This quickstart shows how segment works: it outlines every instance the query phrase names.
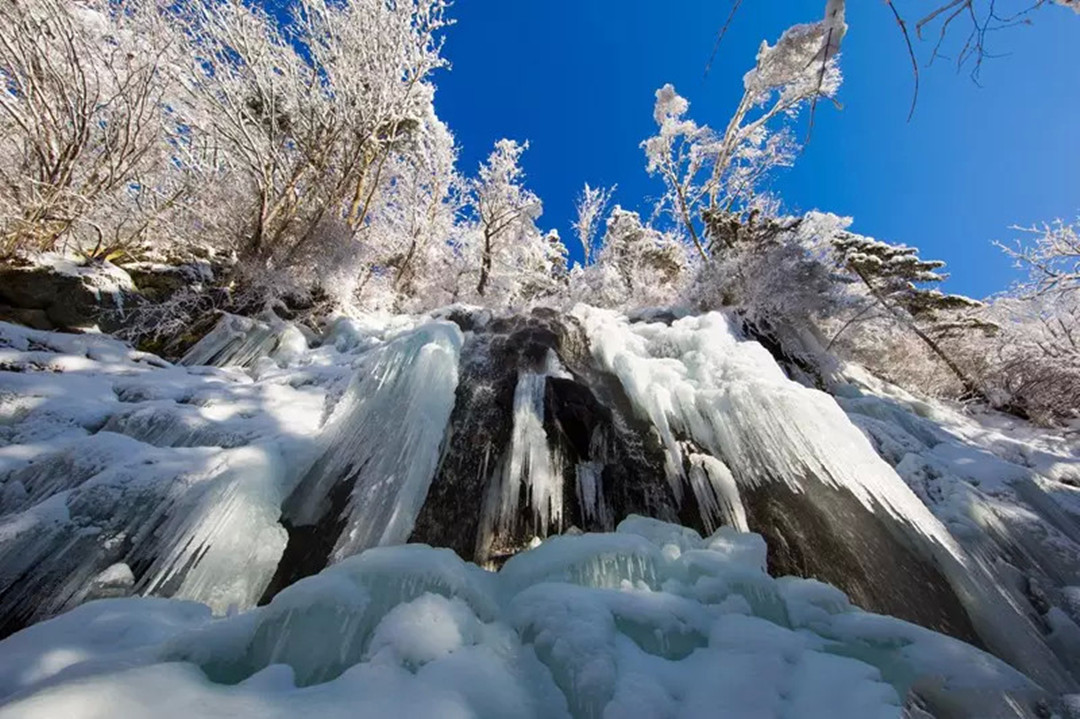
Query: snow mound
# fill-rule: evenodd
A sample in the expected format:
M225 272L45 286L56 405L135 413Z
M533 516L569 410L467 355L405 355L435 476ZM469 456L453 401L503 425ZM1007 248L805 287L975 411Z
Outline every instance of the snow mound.
M813 580L769 577L764 571L765 547L760 537L725 528L705 539L685 528L632 516L613 534L555 537L513 558L496 575L464 562L451 552L415 545L367 550L284 590L267 606L219 620L200 605L173 600L109 599L94 601L0 641L0 717L7 719L127 717L290 717L421 716L495 718L734 717L902 717L907 704L982 717L1027 716L1044 697L1027 679L997 659L958 641L907 623L857 610L840 591Z

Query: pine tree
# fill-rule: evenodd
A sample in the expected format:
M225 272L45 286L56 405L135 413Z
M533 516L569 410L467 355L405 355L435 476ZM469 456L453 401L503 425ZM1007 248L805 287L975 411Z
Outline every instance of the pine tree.
M947 332L966 329L990 330L993 326L973 318L966 317L958 313L983 307L982 303L961 295L947 294L926 285L940 284L947 276L938 272L946 263L935 260L924 260L919 257L917 248L883 242L844 231L833 238L832 245L841 266L853 274L877 303L903 324L909 327L926 345L958 378L969 396L984 396L975 382L941 347L933 335L940 336Z

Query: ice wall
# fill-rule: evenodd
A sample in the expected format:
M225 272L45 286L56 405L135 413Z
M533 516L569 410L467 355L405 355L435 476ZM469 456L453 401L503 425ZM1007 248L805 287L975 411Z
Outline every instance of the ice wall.
M315 507L340 470L362 478L351 487L347 524L336 547L336 560L371 544L403 542L432 475L453 400L460 333L452 324L409 321L336 322L319 348L311 350L299 330L279 321L271 324L226 316L191 357L228 364L225 368L173 366L103 336L56 335L0 324L0 628L6 633L97 596L142 594L193 599L220 613L255 606L276 574L290 538L280 518L287 497L305 497ZM306 476L308 494L294 491Z

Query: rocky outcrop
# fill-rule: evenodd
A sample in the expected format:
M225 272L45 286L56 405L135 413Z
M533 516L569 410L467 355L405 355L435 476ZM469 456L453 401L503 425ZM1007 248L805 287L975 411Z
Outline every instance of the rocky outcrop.
M122 327L125 309L138 300L135 283L125 271L108 262L79 263L57 256L44 256L37 264L26 266L12 266L0 268L0 302L7 307L0 307L0 317L38 329L80 330L98 326L107 332Z

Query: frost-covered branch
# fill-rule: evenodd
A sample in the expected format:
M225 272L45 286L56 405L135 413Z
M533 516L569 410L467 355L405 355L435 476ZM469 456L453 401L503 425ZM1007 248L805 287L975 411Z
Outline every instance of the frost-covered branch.
M585 265L589 265L593 254L595 238L600 221L613 195L616 188L591 188L587 182L575 205L576 215L574 227L577 238L582 246Z
M841 81L837 58L846 29L843 0L828 0L822 21L788 28L774 46L763 41L754 68L743 77L744 94L722 133L687 118L689 103L668 84L657 91L654 118L658 127L657 134L643 143L649 172L662 178L666 191L657 208L682 226L701 258L707 262L718 240L709 226L715 219L737 210L747 211L754 206L763 179L773 168L792 164L798 148L789 125L805 105L812 109L819 97L834 98Z
M1070 224L1058 220L1053 223L1045 223L1040 227L1014 228L1035 237L1030 243L1018 241L1011 246L999 242L994 243L1014 260L1017 267L1026 271L1029 276L1019 287L1021 294L1029 296L1075 294L1080 288L1080 220Z

